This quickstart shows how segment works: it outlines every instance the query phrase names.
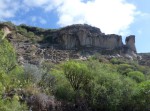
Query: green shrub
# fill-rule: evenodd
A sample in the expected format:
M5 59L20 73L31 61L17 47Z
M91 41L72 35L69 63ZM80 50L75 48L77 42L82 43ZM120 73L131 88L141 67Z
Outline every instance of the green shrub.
M122 61L116 58L113 58L109 61L113 64L119 64L124 63Z
M43 74L44 74L43 70L34 65L30 64L25 64L24 67L24 79L33 83L37 83L40 82L41 79Z
M0 70L2 70L6 72L7 73L8 73L13 69L16 64L16 55L14 50L11 44L5 39L1 40L0 41L0 59L1 57L0 62Z
M135 103L134 103L136 111L148 111L150 108L150 80L142 82L138 85L138 86L135 91L135 93L133 97L133 98L135 101Z
M15 95L11 100L9 98L5 99L0 99L0 111L28 111L27 105L25 104L20 104L18 97L19 99L19 97Z
M122 92L122 95L120 99L121 99L121 101L119 105L119 109L123 111L133 111L133 109L135 106L134 102L132 101L134 101L132 97L133 97L134 91L137 86L137 83L127 76L121 76L121 80L123 84L122 85L122 90L121 88Z
M66 62L63 66L63 70L66 77L74 89L75 90L79 90L84 88L89 83L92 78L92 75L91 75L89 70L87 66L86 65L86 64L73 61L68 61L70 62Z
M137 82L139 82L137 83L141 82L145 80L145 77L143 73L138 71L134 71L130 72L126 75L133 79Z
M27 34L29 38L32 38L36 35L34 33L29 31Z
M17 29L18 32L23 35L27 35L27 30L26 29L21 27L22 26L18 26Z
M128 72L129 74L129 72L134 70L134 67L128 64L120 64L117 69L118 69L118 72L123 75L127 75Z
M96 81L95 86L93 90L92 100L94 107L98 109L99 110L110 110L117 111L117 106L120 104L122 95L122 89L123 85L121 84L123 84L121 80L119 75L114 73L115 74L111 73L113 74L107 73L103 73L99 72L98 71L99 75L95 77L97 78Z
M55 85L52 86L54 94L57 98L62 100L69 101L74 101L75 99L75 92L70 83L67 79L63 73L62 69L56 70L57 69L53 69L51 72L51 76L54 76Z

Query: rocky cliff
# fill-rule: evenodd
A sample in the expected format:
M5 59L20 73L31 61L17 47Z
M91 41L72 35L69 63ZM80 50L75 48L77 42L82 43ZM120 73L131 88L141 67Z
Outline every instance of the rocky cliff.
M60 42L65 49L73 49L86 48L91 47L101 49L110 49L112 50L116 48L122 47L123 45L121 36L113 34L111 35L106 35L99 30L101 29L98 29L98 28L87 25L74 25L70 26L63 28L59 31L59 37L61 41Z
M125 47L126 47L126 52L130 52L133 51L136 53L135 41L135 37L136 36L132 35L126 38L126 44L123 44L122 39L123 38L119 35L114 34L106 35L100 31L100 29L86 24L82 25L83 24L75 24L77 25L73 25L62 28L58 30L47 30L40 32L38 32L38 34L42 34L45 36L45 40L49 40L46 42L49 42L50 45L54 44L60 46L60 48L64 49L73 50L71 49L92 48L101 50L103 49L107 50L122 49ZM21 27L28 29L26 30L30 31L34 31L36 34L37 32L33 27L23 26Z
M16 49L18 54L21 59L30 60L31 61L35 59L37 60L35 61L44 60L48 60L52 61L57 59L59 61L72 57L78 57L85 54L92 54L99 53L112 55L110 54L118 54L122 55L127 54L131 55L131 56L136 54L135 40L135 36L133 35L127 37L125 42L127 43L123 45L122 38L120 35L112 34L107 35L103 33L102 33L100 29L86 24L78 24L69 26L59 29L42 29L40 28L23 25L18 26L7 24L1 23L0 25L0 29L4 30L5 37L7 34L7 38L12 42Z

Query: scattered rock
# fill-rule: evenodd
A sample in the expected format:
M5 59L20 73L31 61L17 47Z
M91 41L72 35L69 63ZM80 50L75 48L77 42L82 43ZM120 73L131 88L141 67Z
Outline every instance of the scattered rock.
M37 42L33 43L32 40L34 39L30 39L27 34L25 35L24 35L14 28L10 28L9 25L1 24L0 25L0 29L4 29L5 35L10 34L10 32L12 36L10 40L14 46L20 58L18 58L18 60L21 64L26 63L31 63L37 65L41 64L41 62L48 61L55 62L53 63L58 63L65 60L74 59L87 60L89 55L93 55L96 53L100 53L106 55L111 55L111 58L120 57L123 55L126 55L126 57L131 59L132 56L136 58L135 36L133 35L127 37L126 40L126 44L124 45L122 41L122 37L120 35L112 34L106 35L102 33L100 29L86 24L79 24L68 26L57 30L53 30L47 29L49 30L23 25L19 27L26 29L25 30L28 32L33 32L35 37L37 38L44 37L40 42ZM8 35L8 38L10 38L10 35ZM12 32L17 32L15 33L11 33Z

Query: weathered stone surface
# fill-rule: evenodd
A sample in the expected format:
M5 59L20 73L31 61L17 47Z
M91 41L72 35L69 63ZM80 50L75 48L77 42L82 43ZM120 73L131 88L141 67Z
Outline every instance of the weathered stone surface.
M11 31L11 28L7 27L9 26L4 25L3 26L2 25L0 29L4 32L4 34L2 38L3 39L9 34L13 31Z
M131 50L135 52L136 52L135 41L135 36L133 35L129 35L131 36L126 37L126 46Z
M106 49L114 49L120 47L124 46L123 45L122 41L122 37L118 35L113 34L107 35L106 35L99 30L101 29L98 29L98 28L87 25L72 25L74 26L65 27L67 28L63 28L57 32L59 32L59 38L57 39L60 39L59 43L63 45L62 46L66 49L75 49L81 47L92 47Z
M7 38L11 41L15 48L17 52L18 58L18 62L22 63L23 64L25 63L40 64L44 61L49 61L57 63L64 60L68 60L70 58L74 58L87 57L88 55L92 55L96 53L102 53L100 54L110 55L119 54L122 56L126 54L130 56L132 56L136 55L135 38L136 37L132 35L126 38L126 44L123 44L121 35L111 34L107 35L103 33L102 33L100 29L86 24L82 25L83 24L78 24L69 26L59 29L43 29L35 27L27 26L25 25L19 26L19 28L21 27L21 29L25 29L25 32L21 33L18 31L18 27L16 27L10 28L8 25L0 24L0 29L4 29L3 30L7 35L8 33ZM28 32L33 32L34 37L33 38L31 38ZM34 43L31 41L34 39L38 40ZM16 33L10 33L12 32L10 31L14 32Z

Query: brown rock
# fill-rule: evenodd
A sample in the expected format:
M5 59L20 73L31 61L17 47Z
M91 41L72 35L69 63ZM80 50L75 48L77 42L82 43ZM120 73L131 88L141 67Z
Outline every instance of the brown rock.
M135 40L135 36L133 35L129 35L131 36L126 37L126 45L130 50L135 52L136 53Z

